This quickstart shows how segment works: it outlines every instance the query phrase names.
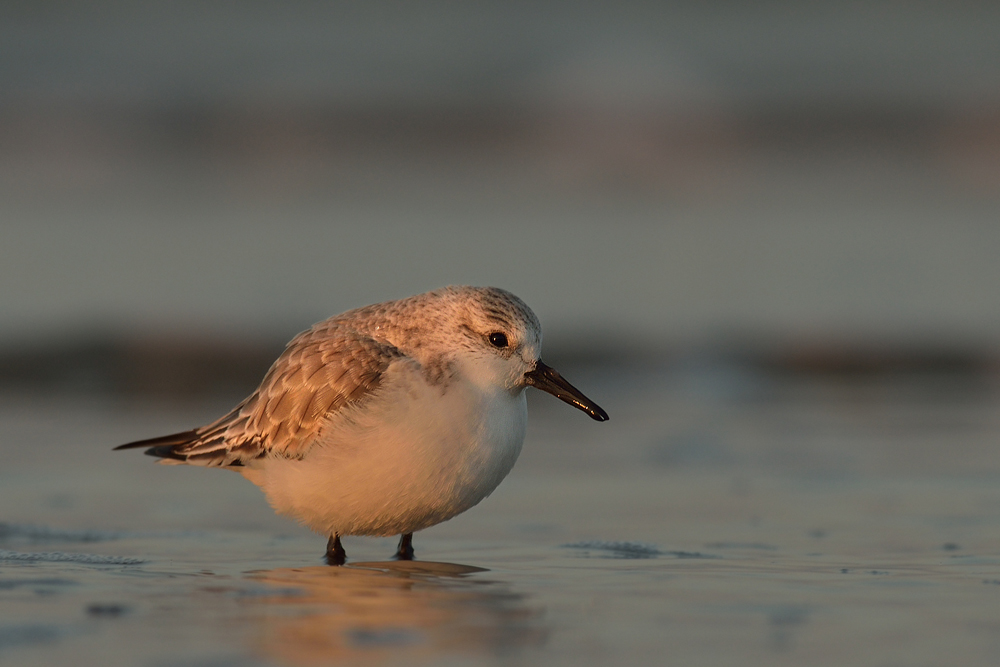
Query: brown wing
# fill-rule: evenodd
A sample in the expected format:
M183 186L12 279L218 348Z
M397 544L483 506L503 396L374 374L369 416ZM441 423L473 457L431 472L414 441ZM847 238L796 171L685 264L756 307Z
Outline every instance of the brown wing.
M126 444L115 449L148 447L146 454L196 465L215 466L236 466L265 455L300 458L315 440L327 418L345 406L362 400L379 387L383 374L392 362L406 357L397 348L362 334L326 323L304 332L292 340L267 373L258 389L226 416L204 427L168 436Z

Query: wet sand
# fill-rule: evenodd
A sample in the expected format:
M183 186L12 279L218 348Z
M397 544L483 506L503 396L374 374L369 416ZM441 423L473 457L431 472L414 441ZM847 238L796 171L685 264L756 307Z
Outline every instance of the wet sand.
M489 664L877 665L993 665L1000 659L1000 481L998 395L990 381L942 384L911 377L881 382L778 380L717 369L627 374L574 368L572 377L608 409L613 421L600 426L546 396L532 397L528 442L515 470L491 499L452 521L415 535L416 563L387 562L394 540L347 538L348 568L322 566L324 540L273 514L252 484L222 471L156 466L148 457L109 450L115 443L199 424L228 406L221 398L197 404L138 404L97 397L5 398L0 407L0 450L6 463L0 474L0 664L157 665Z

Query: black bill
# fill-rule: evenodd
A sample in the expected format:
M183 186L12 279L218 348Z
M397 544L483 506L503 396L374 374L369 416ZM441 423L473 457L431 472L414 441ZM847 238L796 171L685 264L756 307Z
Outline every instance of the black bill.
M570 404L582 410L598 421L607 421L609 417L606 412L567 381L554 369L546 365L539 359L534 370L527 372L524 377L526 384L545 391Z

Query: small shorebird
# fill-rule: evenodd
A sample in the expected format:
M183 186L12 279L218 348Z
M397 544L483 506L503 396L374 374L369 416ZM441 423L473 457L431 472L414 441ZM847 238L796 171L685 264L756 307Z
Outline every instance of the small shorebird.
M340 538L345 535L402 536L395 558L413 559L412 533L457 516L486 498L512 469L525 437L527 414L525 390L529 385L543 390L605 422L607 414L540 359L541 327L534 313L516 296L499 288L448 287L431 292L349 311L319 323L294 338L270 368L259 387L229 413L211 424L176 434L121 445L115 449L143 448L162 463L220 467L236 471L261 488L274 509L329 537L325 559L335 566L347 561Z

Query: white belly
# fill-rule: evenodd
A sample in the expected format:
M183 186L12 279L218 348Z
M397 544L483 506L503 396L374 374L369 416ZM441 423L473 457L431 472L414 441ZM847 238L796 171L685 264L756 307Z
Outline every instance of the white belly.
M275 511L295 518L318 533L326 535L391 535L412 532L440 523L468 509L489 495L510 471L518 457L525 435L527 414L524 390L514 394L504 391L488 395L459 379L444 389L427 385L420 377L404 376L390 379L371 401L335 415L303 459L264 458L249 465L242 474L262 488Z

